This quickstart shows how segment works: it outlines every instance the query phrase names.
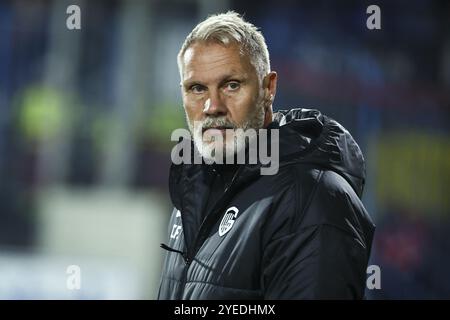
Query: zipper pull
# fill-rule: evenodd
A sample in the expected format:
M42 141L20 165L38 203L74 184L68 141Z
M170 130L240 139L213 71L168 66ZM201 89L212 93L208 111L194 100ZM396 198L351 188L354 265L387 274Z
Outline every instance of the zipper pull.
M185 252L178 250L172 248L163 243L161 243L160 246L161 248L171 252L173 252L180 253L184 258Z
M191 261L188 256L187 252L185 252L175 249L172 248L161 242L160 247L168 251L177 253L181 254L186 265L189 266L191 262Z

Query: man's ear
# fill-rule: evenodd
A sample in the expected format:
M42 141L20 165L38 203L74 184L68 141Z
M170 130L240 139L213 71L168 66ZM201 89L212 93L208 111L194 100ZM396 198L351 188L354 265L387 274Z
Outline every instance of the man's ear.
M265 77L263 81L263 86L264 92L265 98L264 96L266 108L271 106L273 102L276 93L277 79L277 73L274 71L270 71Z
M264 124L264 128L266 128L272 121L273 116L272 105L276 93L277 77L277 73L273 71L272 71L265 76L263 80L264 100L265 115Z

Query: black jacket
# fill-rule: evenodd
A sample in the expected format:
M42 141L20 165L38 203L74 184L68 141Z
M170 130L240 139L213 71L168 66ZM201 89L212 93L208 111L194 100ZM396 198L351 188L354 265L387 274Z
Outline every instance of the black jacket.
M365 177L364 159L359 147L346 129L335 121L323 115L319 111L306 109L294 109L277 113L273 122L268 128L279 129L280 143L280 166L277 175L260 175L260 165L240 165L229 186L223 192L215 192L215 205L207 206L207 200L214 176L218 171L209 165L172 165L169 182L171 199L175 207L169 225L168 243L161 246L167 250L158 296L159 299L280 299L363 298L366 280L366 271L375 227L361 201ZM203 212L206 207L212 208L209 212Z

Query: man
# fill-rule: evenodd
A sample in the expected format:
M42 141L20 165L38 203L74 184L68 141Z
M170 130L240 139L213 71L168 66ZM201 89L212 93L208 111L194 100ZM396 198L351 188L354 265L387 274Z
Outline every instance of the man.
M252 25L233 12L210 17L195 27L186 39L178 56L183 101L188 123L196 148L205 159L203 164L172 164L169 185L174 209L169 225L168 244L161 244L167 250L159 292L158 299L278 299L363 298L374 226L360 200L365 180L363 155L348 131L336 122L315 110L297 109L272 113L272 103L276 92L277 74L270 70L269 54L262 34ZM210 150L219 141L210 136L223 136L223 149L238 153L249 146L236 143L237 135L224 134L231 129L266 129L279 134L279 164L277 174L261 175L261 162L241 164L218 164L221 156ZM278 151L273 145L272 152Z

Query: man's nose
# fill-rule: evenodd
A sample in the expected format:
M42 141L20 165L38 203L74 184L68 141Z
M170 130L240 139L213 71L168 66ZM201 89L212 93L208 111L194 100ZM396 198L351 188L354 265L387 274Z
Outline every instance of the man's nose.
M204 103L203 113L209 116L222 116L227 114L227 108L224 100L219 91L217 91L211 90L208 98Z

